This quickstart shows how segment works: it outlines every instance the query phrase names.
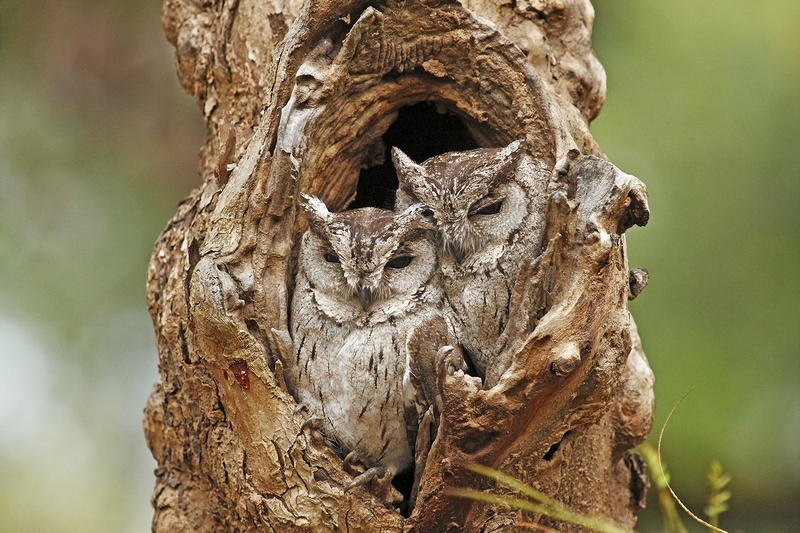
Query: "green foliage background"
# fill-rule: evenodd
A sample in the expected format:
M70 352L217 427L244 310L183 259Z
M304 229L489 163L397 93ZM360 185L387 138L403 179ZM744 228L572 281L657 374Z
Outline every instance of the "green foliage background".
M198 182L195 157L204 135L193 101L179 88L171 60L172 50L161 33L159 0L4 0L0 5L0 531L104 532L149 530L153 463L141 433L141 410L157 373L157 360L144 298L144 279L151 246L180 201ZM716 457L734 474L732 512L722 517L722 526L756 532L800 531L800 232L800 4L796 0L663 2L596 0L595 49L608 74L608 101L591 129L613 163L647 183L653 212L650 225L629 232L630 265L649 268L652 282L632 306L656 380L658 428L671 407L692 385L697 387L678 410L666 432L665 453L676 490L699 512L703 507L706 465ZM640 531L657 531L653 515L645 513Z
M597 0L594 46L608 76L608 100L591 130L613 163L647 183L652 214L648 227L629 232L630 264L650 269L651 284L631 306L656 378L657 431L671 408L690 387L697 387L679 408L666 431L664 454L672 472L675 487L699 513L706 486L704 472L713 457L733 473L731 515L721 521L741 520L748 531L800 531L800 378L800 94L800 3L793 1L746 2ZM775 523L744 523L745 519Z

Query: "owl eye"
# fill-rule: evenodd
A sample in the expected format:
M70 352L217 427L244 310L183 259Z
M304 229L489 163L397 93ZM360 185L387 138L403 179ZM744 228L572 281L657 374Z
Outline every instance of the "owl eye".
M424 217L432 216L433 215L433 211L431 209L427 208L421 212L421 215Z
M504 201L500 200L485 206L474 212L470 215L488 215L497 214L500 210Z
M340 259L339 258L336 254L330 253L325 253L324 256L325 261L329 262L330 263L340 263Z
M388 267L396 269L401 269L406 267L413 261L413 256L399 256L389 261L387 264Z

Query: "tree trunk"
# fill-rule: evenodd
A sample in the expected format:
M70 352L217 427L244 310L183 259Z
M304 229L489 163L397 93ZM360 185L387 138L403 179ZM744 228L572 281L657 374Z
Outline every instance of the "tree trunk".
M640 274L629 276L623 232L633 224L644 225L649 215L644 185L607 162L587 128L604 101L605 75L591 49L592 7L587 0L491 1L345 1L165 0L163 21L183 87L198 100L210 133L201 153L202 185L183 201L154 248L146 289L160 357L160 377L145 409L145 436L157 462L153 531L512 531L518 521L537 521L570 532L584 529L542 517L449 496L447 487L505 490L464 468L471 462L492 466L550 495L579 512L604 515L632 528L646 488L637 458L626 453L650 432L654 382L626 304L642 289ZM526 140L529 154L553 169L541 206L545 222L542 254L525 265L512 295L510 322L503 334L503 356L511 366L495 386L483 390L458 373L439 372L438 387L443 401L438 426L429 450L418 449L417 501L407 518L363 490L343 491L352 479L342 468L342 460L304 422L284 382L279 355L287 343L287 325L299 239L306 227L296 205L301 191L320 197L333 211L366 204L389 207L396 180L386 150L392 145L426 156L451 150L503 146L516 139Z

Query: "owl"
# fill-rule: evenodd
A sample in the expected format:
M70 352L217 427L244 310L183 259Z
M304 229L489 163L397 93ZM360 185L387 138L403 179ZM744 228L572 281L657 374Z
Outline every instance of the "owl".
M318 429L348 458L354 455L368 468L367 473L388 479L412 466L414 435L417 414L416 395L408 375L407 339L416 326L431 323L435 319L444 324L439 310L444 299L432 223L421 215L422 205L411 205L399 213L375 208L365 208L331 214L321 200L304 195L301 205L310 226L301 241L289 324L294 348L293 359L286 366L287 381L299 404L305 406L311 416L319 420Z
M402 210L413 204L424 203L425 214L435 219L446 302L445 311L456 336L479 376L485 377L485 386L493 386L508 366L497 361L498 339L507 325L511 293L521 267L526 260L533 260L540 252L546 201L546 190L551 170L546 164L527 155L520 141L515 141L503 148L484 148L438 155L418 165L396 147L391 151L399 182L396 209Z

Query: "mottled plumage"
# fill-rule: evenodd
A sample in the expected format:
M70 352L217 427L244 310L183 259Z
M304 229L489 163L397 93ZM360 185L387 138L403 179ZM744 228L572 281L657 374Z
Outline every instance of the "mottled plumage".
M287 378L298 402L306 406L310 415L321 419L321 431L345 451L351 451L369 467L382 467L393 476L413 464L413 441L417 423L416 395L406 373L407 359L406 341L413 328L438 316L443 296L432 225L420 214L422 206L411 206L398 214L373 207L331 214L318 198L307 197L301 202L310 226L302 240L290 319L295 358L286 367Z
M421 164L416 164L397 148L393 148L393 158L399 180L396 209L401 211L412 204L423 203L435 221L440 248L444 288L449 307L447 315L461 344L472 356L472 361L480 375L487 377L487 385L492 386L505 369L491 364L498 351L497 341L507 323L510 298L519 270L525 260L533 260L539 253L547 184L551 172L546 164L525 154L522 143L516 141L503 148L485 148L462 152L452 152L433 157Z

